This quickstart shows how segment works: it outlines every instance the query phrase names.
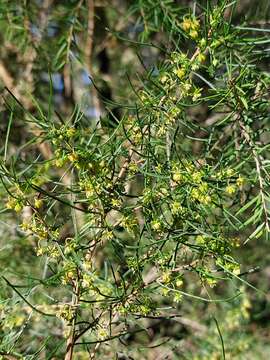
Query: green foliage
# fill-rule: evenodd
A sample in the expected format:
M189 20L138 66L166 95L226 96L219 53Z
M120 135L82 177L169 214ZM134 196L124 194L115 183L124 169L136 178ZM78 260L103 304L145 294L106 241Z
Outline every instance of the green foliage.
M193 7L181 6L174 1L138 1L123 5L122 24L110 24L118 10L111 5L102 10L96 5L96 18L91 24L90 2L15 2L2 0L0 24L4 46L1 70L12 56L16 58L0 76L5 86L1 110L6 123L5 136L1 141L2 158L0 168L3 221L11 225L1 252L2 268L0 354L26 359L56 359L121 358L123 352L136 359L151 358L151 350L160 344L161 358L205 359L246 358L252 353L248 325L251 318L254 296L265 298L265 286L247 277L257 271L258 262L250 263L245 258L245 249L254 242L267 240L270 232L269 155L269 91L270 77L264 65L269 55L267 30L242 23L236 24L237 2L194 2ZM113 74L102 73L98 59L105 45L90 44L86 34L96 31L111 52ZM83 70L92 102L105 107L100 118L83 109L82 90L75 77ZM105 94L99 86L104 83L114 87L115 99ZM183 341L182 348L177 342L193 329L192 347ZM107 13L108 29L101 21ZM122 60L118 59L120 50L125 50ZM93 65L89 65L88 55L93 56ZM57 84L56 75L64 78Z

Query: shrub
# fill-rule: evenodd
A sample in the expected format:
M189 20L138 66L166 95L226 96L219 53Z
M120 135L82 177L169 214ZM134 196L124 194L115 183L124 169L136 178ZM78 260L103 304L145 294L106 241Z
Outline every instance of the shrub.
M3 258L10 265L3 271L1 349L2 354L27 359L41 358L70 359L125 357L126 345L130 345L130 358L151 358L151 350L144 354L139 347L156 345L156 340L169 341L162 358L170 351L177 356L186 356L190 351L177 348L177 336L183 337L185 326L205 334L205 325L195 319L206 310L210 317L218 311L231 320L227 333L225 318L219 323L215 316L209 328L209 337L194 345L193 358L225 358L225 350L233 357L246 350L246 342L236 339L234 349L225 349L223 340L248 321L251 305L247 289L257 289L245 276L256 271L257 263L247 264L241 256L249 242L269 238L269 175L268 168L269 74L264 65L268 59L266 30L235 22L235 2L222 1L194 3L193 9L170 1L138 1L130 6L123 4L120 23L116 7L105 8L83 1L31 3L27 4L2 0L1 36L4 47L0 76L5 86L2 107L3 117L6 121L6 134L2 142L1 174L4 221L20 224L10 236ZM111 70L105 69L111 51ZM184 312L190 313L193 320L185 319Z

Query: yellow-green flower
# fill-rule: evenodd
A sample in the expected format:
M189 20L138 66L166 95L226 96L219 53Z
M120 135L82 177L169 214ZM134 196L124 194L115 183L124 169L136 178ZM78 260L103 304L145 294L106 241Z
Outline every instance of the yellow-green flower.
M244 186L243 185L245 180L241 175L237 178L236 183L238 187Z
M182 173L179 171L175 171L172 176L173 181L178 182L180 182L184 178Z
M69 322L73 319L75 313L74 308L73 309L71 305L64 304L66 305L62 305L58 311L57 310L56 317L61 318L66 321Z
M200 89L195 89L193 93L192 99L194 102L201 98L201 94L202 96L201 91Z
M107 240L109 240L113 239L114 235L112 231L108 230L105 230L104 235L103 233L103 237Z
M54 162L56 167L62 167L64 164L66 160L64 157L63 158L55 159L55 161Z
M228 195L233 195L236 191L236 187L233 185L228 185L225 190Z
M30 229L31 227L31 225L25 222L23 222L20 226L23 231L26 231Z
M206 240L206 236L202 235L198 235L196 238L196 243L200 245L201 245L205 244Z
M76 131L74 128L70 128L66 130L65 135L69 138L73 137L75 135Z
M73 152L68 155L68 159L72 162L76 162L78 159L78 155L75 153Z
M58 250L57 246L53 245L49 246L48 245L47 252L48 256L52 258L56 258L60 256L59 250Z
M176 201L174 201L171 206L172 215L173 214L178 214L182 212L183 210L183 209L180 203Z
M185 75L185 70L182 68L178 68L180 69L175 70L175 74L179 77L178 78L182 79Z
M92 287L93 283L93 277L91 275L85 274L83 275L82 286L84 288L88 288Z
M207 44L207 40L204 38L203 37L200 41L200 48L205 48L206 44Z
M113 207L117 207L117 208L121 206L121 201L118 199L113 199L112 198L111 203Z
M38 247L36 250L36 254L37 256L41 256L45 253L45 249L41 247Z
M210 204L212 200L210 196L211 195L201 195L198 200L203 204L206 205Z
M170 290L166 288L162 288L162 295L164 296L168 296L170 291Z
M177 292L178 293L175 293L173 300L174 302L179 303L182 301L183 295L181 293Z
M191 176L192 180L196 183L200 183L203 175L203 173L199 171L196 171L192 173Z
M183 282L182 278L178 278L175 283L176 287L178 287L178 288L183 286Z
M159 231L161 228L161 222L158 220L154 220L151 222L151 226L154 231Z
M6 208L9 209L14 209L16 201L14 200L16 199L9 199L6 203Z
M208 285L212 288L216 286L217 284L217 280L214 278L212 277L208 277L205 279Z
M137 163L134 161L130 162L130 163L128 167L129 171L133 174L135 174L139 171L139 167Z
M199 53L197 58L200 63L205 62L206 58L205 54L201 53Z
M168 76L167 75L163 75L160 79L161 83L163 84L168 80Z
M102 340L106 339L109 335L108 332L108 330L104 328L100 328L97 333L98 339Z
M231 168L227 168L229 169L226 169L226 173L227 177L230 177L234 175L235 171L235 170Z
M186 32L190 30L191 28L192 22L190 18L186 18L186 20L185 18L181 25L182 29Z
M22 210L23 206L21 203L17 202L14 207L14 209L16 212L20 212Z
M197 31L195 30L191 30L189 34L192 39L197 39L199 35Z
M190 90L192 86L190 83L187 82L183 84L182 87L184 93L187 94Z
M163 126L160 126L157 132L157 136L160 137L161 137L166 134L166 126L162 125Z
M36 198L34 202L34 207L38 209L42 206L43 202L43 200L41 199Z
M166 284L170 283L171 279L171 272L169 271L165 271L162 275L161 282L162 280L162 283Z
M189 17L185 18L184 19L181 25L182 29L186 32L192 33L190 32L194 31L198 30L200 25L198 20L194 18L187 18Z
M162 164L159 163L155 168L156 172L159 174L163 173L162 172Z

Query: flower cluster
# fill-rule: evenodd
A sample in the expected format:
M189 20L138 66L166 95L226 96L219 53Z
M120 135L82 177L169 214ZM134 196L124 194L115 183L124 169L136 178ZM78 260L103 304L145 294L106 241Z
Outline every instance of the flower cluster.
M199 20L194 17L185 17L181 25L182 29L193 39L197 39L199 35L200 24Z

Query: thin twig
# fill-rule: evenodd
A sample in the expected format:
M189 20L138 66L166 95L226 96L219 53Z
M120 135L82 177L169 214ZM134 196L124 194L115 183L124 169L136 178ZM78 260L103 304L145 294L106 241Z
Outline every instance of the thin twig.
M254 142L251 138L249 133L245 126L241 120L239 120L239 123L242 134L250 146L256 166L256 170L258 178L259 184L259 190L263 208L263 210L265 218L265 225L268 232L270 232L270 227L269 222L268 211L267 207L268 207L266 198L264 192L264 186L262 174L262 170L263 166L259 157L256 151Z
M88 0L88 17L87 36L85 50L85 59L88 69L91 75L92 65L92 60L91 62L92 56L93 43L94 27L94 13L95 9L94 4L94 0Z
M72 301L72 305L75 309L75 313L73 318L72 323L70 334L70 335L67 340L67 345L66 352L64 360L72 360L73 356L73 353L76 340L76 327L77 313L77 309L79 302L79 280L77 279L74 285L74 292Z

